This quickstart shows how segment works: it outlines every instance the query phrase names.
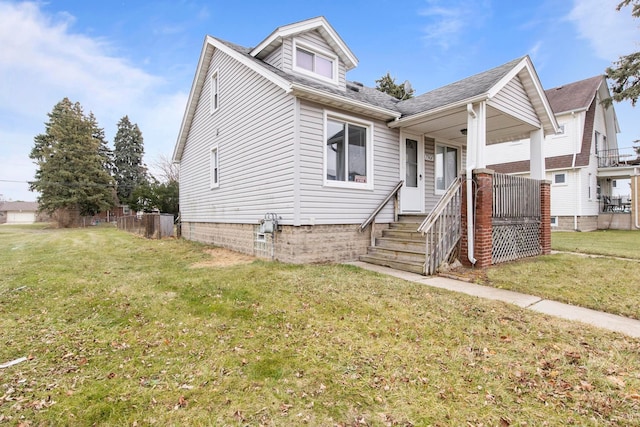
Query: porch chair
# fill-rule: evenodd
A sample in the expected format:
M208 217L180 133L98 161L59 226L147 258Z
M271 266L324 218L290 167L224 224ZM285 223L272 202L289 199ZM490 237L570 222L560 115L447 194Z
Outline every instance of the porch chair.
M615 207L617 207L617 205L613 203L612 202L610 197L608 196L603 196L603 212L613 212Z

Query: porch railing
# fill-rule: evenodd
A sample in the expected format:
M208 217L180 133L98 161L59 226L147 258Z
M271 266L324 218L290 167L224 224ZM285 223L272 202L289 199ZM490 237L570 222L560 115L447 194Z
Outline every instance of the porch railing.
M399 203L398 197L399 191L404 183L404 180L400 180L396 185L385 198L376 208L364 222L360 226L358 231L363 232L368 225L372 224L371 231L371 245L374 246L375 242L375 232L373 224L375 224L375 219L380 212L393 197L394 199L394 221L398 220Z
M495 264L541 254L540 240L541 236L540 226L541 218L540 189L540 181L532 179L495 173L493 179L492 239L492 263Z
M451 256L458 245L461 235L461 205L462 201L461 184L461 178L457 177L451 184L445 194L439 201L431 212L417 229L425 238L425 252L424 275L433 275L442 263L450 260Z

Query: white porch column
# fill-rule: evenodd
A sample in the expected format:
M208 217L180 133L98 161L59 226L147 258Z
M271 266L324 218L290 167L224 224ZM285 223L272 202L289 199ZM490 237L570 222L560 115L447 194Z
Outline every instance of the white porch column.
M530 170L531 178L534 179L541 180L546 179L544 148L543 144L544 142L544 134L542 129L538 129L530 133Z
M486 144L486 101L474 104L467 104L467 110L468 114L467 119L467 169L486 168L485 152Z

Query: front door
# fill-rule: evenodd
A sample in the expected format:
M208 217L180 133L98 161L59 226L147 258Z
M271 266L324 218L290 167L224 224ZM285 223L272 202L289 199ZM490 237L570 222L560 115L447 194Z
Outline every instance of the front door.
M420 213L424 212L424 143L422 137L407 135L403 135L401 143L401 177L404 181L400 196L400 208L402 213Z

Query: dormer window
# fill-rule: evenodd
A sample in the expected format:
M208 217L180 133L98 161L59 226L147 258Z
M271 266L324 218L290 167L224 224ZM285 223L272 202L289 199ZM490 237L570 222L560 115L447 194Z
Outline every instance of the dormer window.
M295 43L295 47L294 70L308 75L335 83L337 83L337 58L328 52L322 52L305 45L299 43Z

